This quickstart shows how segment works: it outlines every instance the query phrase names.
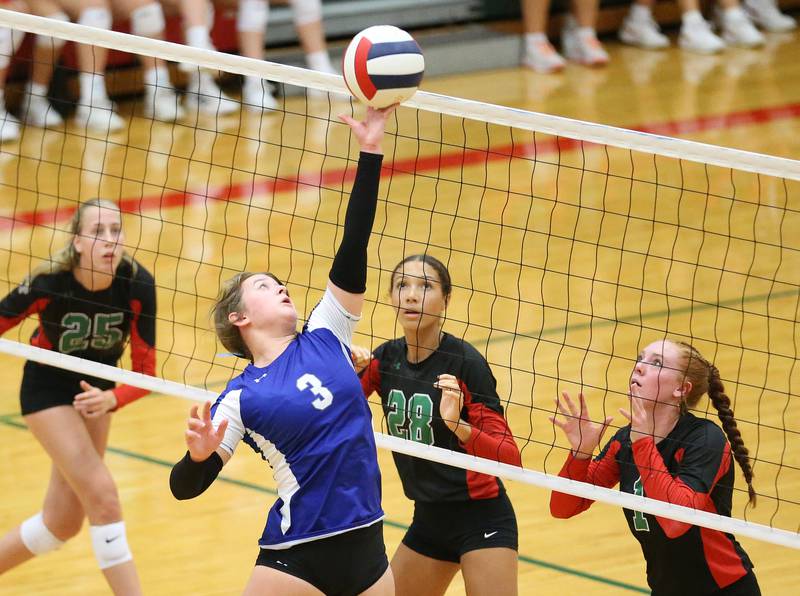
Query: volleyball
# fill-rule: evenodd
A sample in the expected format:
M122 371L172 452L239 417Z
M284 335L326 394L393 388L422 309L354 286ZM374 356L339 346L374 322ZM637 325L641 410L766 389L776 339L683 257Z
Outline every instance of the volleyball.
M423 77L425 65L420 47L410 34L403 30L393 26L382 25L367 28L358 33L352 40L344 53L342 69L345 82L352 95L364 103L375 108L381 108L407 100L415 93Z

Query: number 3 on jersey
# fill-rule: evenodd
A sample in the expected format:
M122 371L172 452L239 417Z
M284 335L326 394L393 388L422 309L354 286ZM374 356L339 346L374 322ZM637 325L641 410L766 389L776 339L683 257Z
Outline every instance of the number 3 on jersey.
M302 391L309 388L313 394L318 396L312 403L313 407L319 410L323 410L330 406L333 400L333 395L321 382L314 374L306 373L297 379L296 385L298 390Z
M433 411L433 403L429 395L415 392L407 401L404 393L400 390L394 389L389 392L387 422L391 435L430 445L434 443L433 430L431 426L431 422Z

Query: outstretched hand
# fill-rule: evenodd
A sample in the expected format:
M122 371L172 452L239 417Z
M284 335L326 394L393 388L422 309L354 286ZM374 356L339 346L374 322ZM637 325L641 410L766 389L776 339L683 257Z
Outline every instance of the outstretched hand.
M554 416L548 418L552 423L563 430L569 441L575 457L579 459L587 459L591 457L595 449L599 445L602 438L613 418L609 416L601 423L595 423L591 421L590 416L583 393L579 393L580 411L576 407L568 393L562 392L563 401L557 397L556 402L557 412L563 416L564 421Z
M367 111L363 120L359 121L346 114L339 115L340 120L349 125L358 141L360 146L361 151L370 153L383 154L382 143L386 122L391 114L396 110L398 103L386 108L378 109L367 107Z
M186 442L191 459L197 462L204 461L219 447L224 436L228 423L228 419L223 419L216 430L214 429L210 413L211 404L207 400L203 406L202 415L198 412L198 405L192 406L185 436Z

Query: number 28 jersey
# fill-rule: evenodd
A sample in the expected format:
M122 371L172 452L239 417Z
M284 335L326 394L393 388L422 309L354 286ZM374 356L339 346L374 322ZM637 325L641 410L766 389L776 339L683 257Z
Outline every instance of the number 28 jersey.
M381 483L370 411L351 361L349 346L357 318L348 313L327 290L321 301L312 312L304 329L277 359L264 368L250 365L230 383L212 408L212 420L216 428L224 417L229 421L221 447L232 454L242 440L271 465L277 486L278 499L271 508L259 543L262 548L280 549L371 525L384 517L381 507Z

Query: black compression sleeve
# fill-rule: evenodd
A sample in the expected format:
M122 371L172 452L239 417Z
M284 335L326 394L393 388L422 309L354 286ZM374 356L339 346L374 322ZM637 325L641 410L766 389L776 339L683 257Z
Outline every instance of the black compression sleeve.
M215 480L223 466L223 462L218 453L213 452L210 457L200 463L192 460L188 451L184 457L173 466L170 476L170 488L176 499L181 500L191 499L203 493Z
M329 277L332 283L343 290L355 294L363 294L366 290L367 258L367 248L375 216L381 166L383 155L361 152L357 170L345 217L343 238L335 256Z

